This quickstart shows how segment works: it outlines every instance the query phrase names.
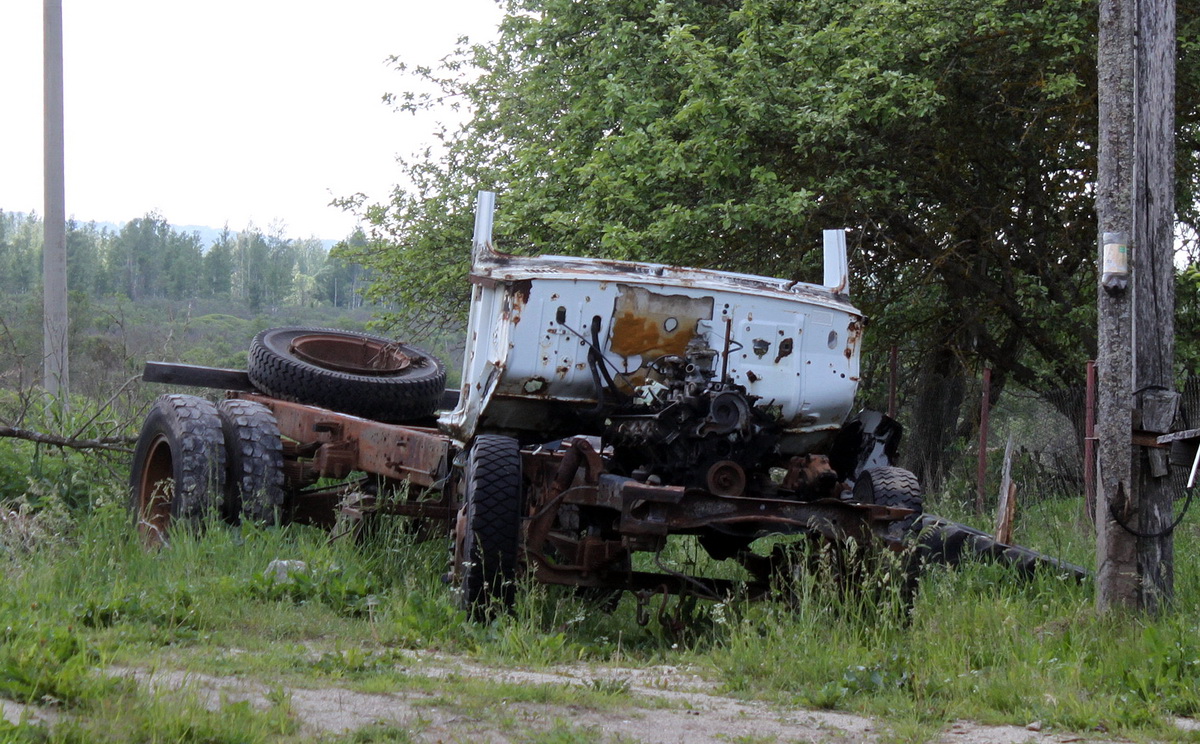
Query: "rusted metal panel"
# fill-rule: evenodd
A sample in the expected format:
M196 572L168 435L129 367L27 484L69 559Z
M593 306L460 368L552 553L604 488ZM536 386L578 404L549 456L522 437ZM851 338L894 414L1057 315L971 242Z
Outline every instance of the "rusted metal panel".
M293 403L251 393L231 393L236 397L258 402L270 408L278 422L282 436L303 445L316 445L312 455L313 465L321 476L343 477L351 470L358 470L390 478L406 480L420 486L434 485L445 477L449 466L451 442L449 438L430 428L385 424L303 404Z
M684 356L689 343L698 335L700 320L713 320L713 297L693 297L677 294L658 294L639 286L618 284L618 292L613 313L609 346L610 351L623 357L637 356L653 359L667 355Z

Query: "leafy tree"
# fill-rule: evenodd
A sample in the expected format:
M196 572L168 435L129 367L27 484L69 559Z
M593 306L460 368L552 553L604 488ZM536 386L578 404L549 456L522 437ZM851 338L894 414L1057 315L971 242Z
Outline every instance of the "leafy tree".
M267 264L264 271L267 291L266 298L271 305L281 304L291 293L296 259L295 241L285 237L281 225L275 225L267 239L269 251Z
M959 417L961 381L984 364L993 368L997 396L1009 380L1040 389L1078 384L1094 341L1095 225L1091 187L1096 166L1095 4L1087 0L878 0L840 4L811 0L623 0L589 4L562 0L508 0L498 43L463 47L440 68L410 71L438 92L394 97L401 109L466 104L473 114L461 129L443 133L444 149L425 151L405 164L411 188L397 189L387 204L345 200L372 225L370 245L354 254L384 277L374 296L396 298L402 306L460 317L468 296L467 267L473 191L483 187L502 191L497 240L503 250L639 258L814 280L820 228L851 227L856 300L874 320L869 343L882 352L895 342L924 365L912 406L928 430L910 440L935 481L943 442L934 432L953 431ZM1199 0L1181 0L1179 67L1180 152L1181 216L1193 221L1197 158ZM879 378L865 380L867 397L879 394ZM868 357L867 372L882 366Z
M109 236L107 230L101 232L94 222L82 226L74 220L69 220L67 224L66 241L68 275L67 284L72 292L83 292L91 294L103 292L106 284L104 261L105 244Z
M168 260L168 245L172 231L164 217L156 212L151 212L143 217L132 220L124 225L118 235L109 254L109 271L120 278L119 285L123 293L134 301L148 297L165 296L166 267Z
M309 239L294 241L292 245L294 256L294 267L292 281L292 290L288 299L302 306L312 304L318 289L318 276L325 266L327 259L327 252L320 239L310 238Z
M160 292L173 299L179 299L195 295L199 278L203 275L204 254L198 232L184 233L170 230L166 242L166 251L164 255L164 275Z
M268 301L268 263L271 249L262 233L250 225L246 230L238 234L236 248L240 294L240 298L248 303L251 310L259 311Z
M40 287L41 273L40 263L41 247L43 241L41 223L35 215L26 215L0 210L0 288L7 294L21 294L33 291Z
M370 251L370 244L363 229L356 229L347 239L334 246L323 269L318 277L318 281L323 299L338 307L354 308L363 306L363 292L370 284L369 273L356 260Z
M210 246L204 257L204 282L206 293L214 297L230 297L232 289L235 268L234 253L234 237L226 223L217 240Z

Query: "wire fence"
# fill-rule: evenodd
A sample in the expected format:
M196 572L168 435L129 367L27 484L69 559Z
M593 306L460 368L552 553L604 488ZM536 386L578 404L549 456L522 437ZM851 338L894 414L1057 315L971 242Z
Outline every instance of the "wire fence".
M987 436L987 473L984 491L989 506L995 504L1000 489L1000 473L1009 438L1013 442L1012 478L1022 502L1028 503L1050 498L1080 497L1084 495L1086 396L1086 388L1081 387L1041 392L1007 389L999 403L992 409ZM1183 428L1200 428L1200 377L1189 377L1181 387ZM1195 450L1176 445L1171 452L1171 481L1182 498ZM977 486L978 441L951 469L954 478L968 481Z

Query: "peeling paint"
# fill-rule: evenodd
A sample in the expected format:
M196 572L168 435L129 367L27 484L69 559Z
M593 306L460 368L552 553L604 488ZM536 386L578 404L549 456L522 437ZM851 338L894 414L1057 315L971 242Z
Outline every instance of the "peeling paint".
M530 378L523 383L522 388L526 394L536 394L540 393L548 386L548 382L542 378Z

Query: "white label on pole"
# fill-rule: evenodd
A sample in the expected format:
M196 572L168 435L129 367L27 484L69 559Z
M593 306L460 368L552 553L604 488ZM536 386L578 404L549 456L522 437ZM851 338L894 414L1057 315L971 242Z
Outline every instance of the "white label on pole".
M1110 274L1127 275L1129 269L1128 250L1128 246L1123 243L1109 242L1104 244L1103 265L1103 274Z

